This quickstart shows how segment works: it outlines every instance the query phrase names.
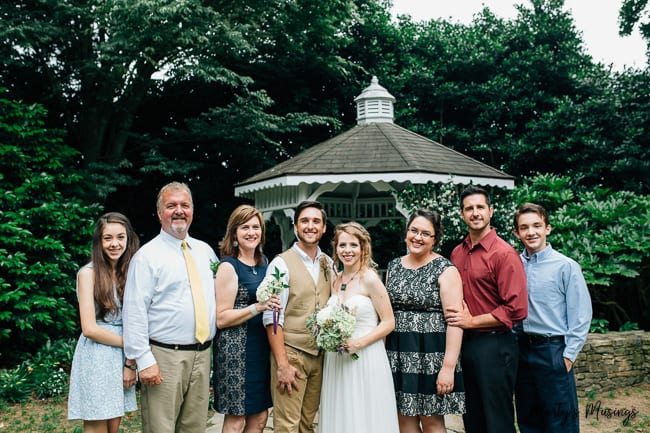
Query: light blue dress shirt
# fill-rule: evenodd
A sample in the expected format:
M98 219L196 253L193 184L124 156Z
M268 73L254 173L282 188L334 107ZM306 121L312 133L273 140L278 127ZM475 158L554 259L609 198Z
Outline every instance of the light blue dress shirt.
M320 262L321 258L324 253L319 249L314 261L302 250L299 248L296 242L292 247L297 253L316 284L317 284L321 267ZM282 278L285 284L289 285L289 272L286 263L282 257L276 256L271 262L267 269L266 276L268 277L274 273L276 266L280 272L285 274ZM288 300L290 287L280 293L280 298L282 309L280 312L278 323L283 326L284 320L284 312L286 308ZM266 326L273 324L273 315L272 311L265 311L263 314L263 324ZM331 269L331 258L329 262Z
M194 307L188 275L180 240L161 230L160 234L140 248L130 262L125 289L123 311L124 335L124 351L127 358L136 360L139 371L156 363L150 347L149 340L170 344L196 344L195 332ZM216 306L213 273L210 267L210 260L216 261L217 257L212 248L206 243L193 238L188 235L185 239L199 271L207 308L210 331L209 341L214 338L216 331Z
M590 295L580 267L577 262L556 251L547 243L546 248L528 257L525 248L521 255L527 278L528 298L529 302L528 316L523 322L524 333L548 336L564 336L566 346L563 356L573 362L586 341L592 317L592 309Z

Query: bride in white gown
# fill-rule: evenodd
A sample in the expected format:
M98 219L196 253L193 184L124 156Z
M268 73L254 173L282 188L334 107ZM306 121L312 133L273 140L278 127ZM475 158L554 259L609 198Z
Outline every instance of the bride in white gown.
M394 318L386 288L372 266L370 235L359 223L338 224L333 241L334 261L336 265L342 264L344 269L333 283L332 294L329 303L341 302L356 312L356 322L354 334L346 343L347 352L359 354L355 361L347 354L327 352L325 356L318 429L319 433L399 433L396 403L392 376L383 340L394 328Z

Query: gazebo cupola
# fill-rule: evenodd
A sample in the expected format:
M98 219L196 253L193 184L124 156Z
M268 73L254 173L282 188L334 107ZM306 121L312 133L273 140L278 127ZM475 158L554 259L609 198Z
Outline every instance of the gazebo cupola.
M379 85L377 77L373 75L370 86L364 89L361 94L354 99L357 105L357 124L376 123L393 123L394 115L393 103L395 102L395 98L383 87Z
M295 239L292 224L293 210L302 200L319 200L325 208L331 225L353 220L370 227L381 222L408 218L408 212L398 199L398 193L410 184L442 183L452 181L458 184L490 185L509 188L514 188L514 177L400 126L394 123L394 97L372 77L371 83L354 100L357 105L357 124L348 130L308 149L272 167L245 180L235 187L235 196L251 198L266 220L271 220L280 226L283 248L287 248Z

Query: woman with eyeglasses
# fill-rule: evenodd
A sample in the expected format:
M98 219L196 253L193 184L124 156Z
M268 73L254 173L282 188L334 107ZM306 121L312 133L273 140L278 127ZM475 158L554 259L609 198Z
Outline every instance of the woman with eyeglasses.
M446 433L444 415L465 413L464 388L459 360L463 331L456 327L447 327L443 313L446 308L462 308L462 284L459 272L450 261L432 250L442 236L441 216L429 209L419 209L410 216L407 224L405 241L408 252L405 256L394 259L388 265L386 286L394 312L395 330L386 338L386 348L392 371L396 395L400 433L420 432L425 433Z

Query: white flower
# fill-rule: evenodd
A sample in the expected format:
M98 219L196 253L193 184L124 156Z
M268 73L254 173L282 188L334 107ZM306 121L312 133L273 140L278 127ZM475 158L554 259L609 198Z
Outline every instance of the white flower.
M332 307L329 305L319 311L318 312L316 318L317 318L317 322L320 326L321 325L327 321L330 317L332 314Z

